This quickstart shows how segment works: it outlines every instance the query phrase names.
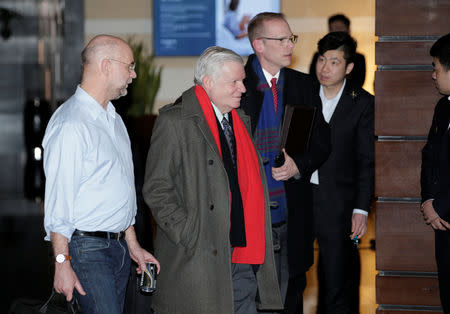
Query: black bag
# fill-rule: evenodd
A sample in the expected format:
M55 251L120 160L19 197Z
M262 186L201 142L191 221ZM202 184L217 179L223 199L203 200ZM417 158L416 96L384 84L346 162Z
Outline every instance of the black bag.
M66 302L66 297L62 294L57 293L53 288L51 295L48 300L44 303L41 301L26 299L16 299L11 306L9 310L9 314L82 314L81 308L76 298L74 296L70 302Z

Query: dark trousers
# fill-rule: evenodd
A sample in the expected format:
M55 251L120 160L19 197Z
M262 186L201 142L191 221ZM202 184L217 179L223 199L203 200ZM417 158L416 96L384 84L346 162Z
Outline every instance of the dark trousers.
M359 313L359 294L360 272L360 264L359 253L356 247L351 240L348 235L344 235L339 232L335 233L331 233L320 234L317 236L319 247L318 276L319 286L319 296L317 313L321 314L340 313L350 314Z
M275 265L277 270L277 274L281 295L284 300L287 292L289 276L288 256L287 235L287 231L288 225L285 223L279 226L272 226L272 230L274 250Z
M313 186L314 235L317 239L319 246L319 257L317 270L319 286L317 314L329 314L333 313L346 314L355 314L359 313L360 261L358 249L350 238L351 228L351 213L343 220L339 210L342 210L342 206L338 208L330 208L329 199L325 191L321 189L320 186ZM352 206L350 203L346 206Z
M435 253L438 271L438 275L440 294L441 303L443 308L444 313L449 314L450 312L450 231L443 231L435 230Z
M287 291L285 302L284 314L303 314L303 293L306 286L306 273L304 273L293 277L292 275L289 279Z
M282 299L285 300L287 292L288 287L289 273L288 256L287 235L287 230L288 226L286 222L278 225L272 225L272 233L274 253L275 264L280 291ZM281 311L258 311L259 313L272 314L277 314L284 313Z
M234 303L234 314L257 314L256 301L257 290L256 267L249 264L239 264L231 263L232 278ZM233 252L233 248L230 249L231 257Z

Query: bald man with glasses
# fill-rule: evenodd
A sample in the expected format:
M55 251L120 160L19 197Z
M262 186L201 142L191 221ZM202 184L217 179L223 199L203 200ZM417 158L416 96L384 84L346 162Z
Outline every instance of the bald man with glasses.
M100 35L93 38L82 52L82 79L74 95L56 110L47 127L43 141L44 155L44 169L46 177L44 226L46 231L45 240L51 241L55 257L54 290L65 295L68 302L76 295L85 314L98 313L119 314L123 313L125 294L129 276L131 259L138 264L138 272L145 270L145 262L156 262L159 271L159 263L152 255L141 247L137 241L134 226L137 207L132 157L129 138L124 124L110 101L126 95L128 86L136 76L132 51L126 42L119 38L106 35Z
M112 61L124 64L128 66L128 69L130 73L134 71L135 71L135 63L134 61L130 63L125 62L111 58L108 58L109 61Z
M257 14L250 22L248 28L248 37L255 53L249 56L245 69L246 75L244 82L247 91L241 102L241 107L251 118L251 126L258 150L265 162L265 170L269 188L273 237L274 241L275 258L280 289L284 300L286 313L302 313L302 295L306 282L305 273L313 262L312 203L310 176L328 157L330 150L330 139L329 128L323 117L319 97L312 93L312 80L309 75L287 68L291 62L293 50L298 40L298 36L293 34L283 14L268 12ZM280 167L275 167L274 159L277 154L280 141L280 132L285 104L314 106L316 110L309 146L305 152L291 157L284 151L285 163Z

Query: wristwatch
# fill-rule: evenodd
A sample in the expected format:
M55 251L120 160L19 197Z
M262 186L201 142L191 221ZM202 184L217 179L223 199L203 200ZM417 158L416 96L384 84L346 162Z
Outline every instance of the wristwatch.
M67 260L69 261L71 260L71 256L62 254L58 254L55 258L55 261L61 264L65 261Z

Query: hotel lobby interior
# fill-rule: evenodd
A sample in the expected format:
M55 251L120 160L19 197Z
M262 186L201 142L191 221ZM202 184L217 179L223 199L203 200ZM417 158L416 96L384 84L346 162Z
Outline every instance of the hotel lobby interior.
M405 314L442 313L434 254L434 237L432 229L424 223L420 209L420 174L421 150L426 140L434 106L440 97L431 79L432 68L429 50L434 41L448 31L449 0L349 0L345 2L333 0L279 0L281 9L295 34L301 35L290 67L306 73L318 40L327 32L326 17L337 12L345 13L352 19L352 35L358 40L358 50L366 56L367 72L364 88L375 95L375 194L368 220L368 231L359 244L361 262L360 313ZM50 296L53 283L54 258L50 243L44 240L43 211L44 184L42 137L51 113L66 99L72 95L81 77L80 53L87 42L97 34L106 33L142 42L151 52L153 48L155 0L76 0L0 0L0 135L0 253L0 275L3 285L0 296L0 313L7 313L13 303L20 299L44 301ZM139 132L151 132L151 127L145 126L141 130L126 113L130 97L115 102L118 112L124 117L132 143L138 204L136 227L138 238L144 247L151 251L154 230L150 210L145 204L141 193L146 154L150 141ZM155 56L155 63L162 68L161 84L152 112L155 116L162 105L173 102L183 90L192 85L192 70L197 56ZM316 314L318 289L315 263L307 274L307 287L304 294L304 314ZM148 308L139 311L135 309L136 302L151 305L151 296L135 296L130 291L126 313L151 313ZM316 245L315 258L317 263L318 249Z

